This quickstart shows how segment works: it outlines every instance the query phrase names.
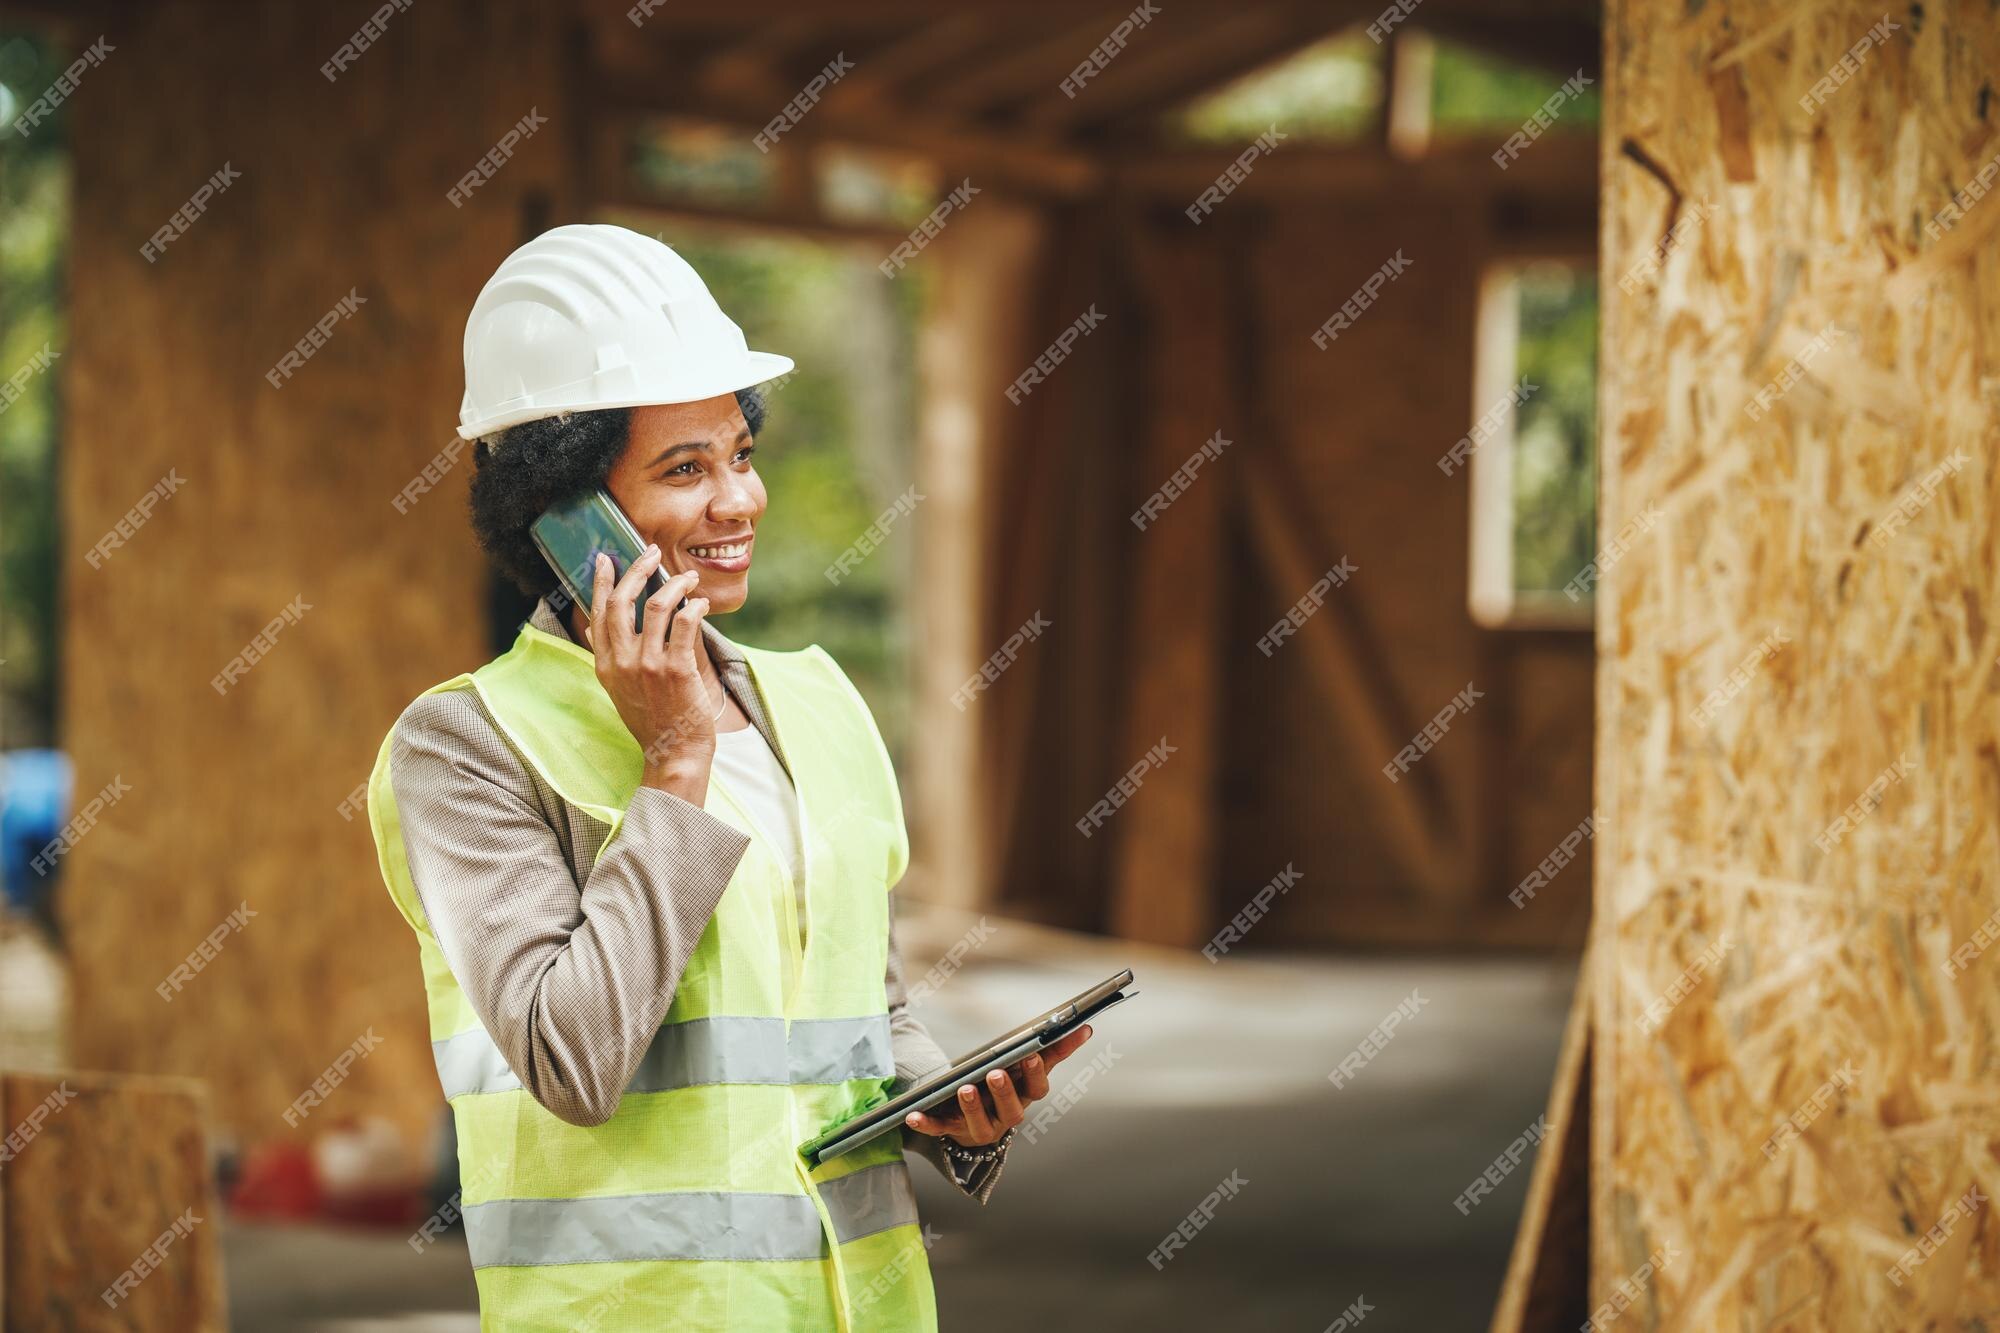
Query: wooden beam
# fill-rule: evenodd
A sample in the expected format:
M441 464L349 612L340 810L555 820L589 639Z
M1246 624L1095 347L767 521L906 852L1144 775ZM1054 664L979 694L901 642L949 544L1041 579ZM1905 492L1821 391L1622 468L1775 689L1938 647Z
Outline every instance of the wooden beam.
M976 173L1025 194L1064 197L1086 193L1102 179L1101 168L1089 155L1027 136L983 132L915 117L897 108L852 107L845 111L823 104L814 108L785 135L782 143L849 142L896 148L934 158L950 173ZM727 92L711 97L676 88L670 81L620 79L611 75L599 92L607 114L673 114L737 126L752 134L764 128L783 106L782 102L752 101Z
M1443 899L1461 887L1462 840L1454 834L1455 824L1430 771L1420 766L1398 784L1380 780L1371 756L1396 754L1424 724L1380 675L1384 655L1345 598L1337 594L1295 634L1315 665L1315 678L1325 683L1325 697L1339 724L1340 753L1371 765L1360 789L1369 793L1390 834L1382 842L1402 864L1410 883L1427 896ZM1299 485L1287 477L1273 445L1260 449L1242 449L1231 458L1240 469L1250 528L1269 583L1280 588L1310 588L1326 569L1323 551L1308 538L1309 524L1298 512Z
M1593 988L1590 950L1586 948L1578 969L1576 986L1562 1038L1543 1122L1544 1133L1534 1161L1521 1217L1489 1333L1564 1333L1585 1323L1588 1315L1591 1019Z
M1038 96L1057 97L1059 81L1113 29L1131 7L1122 4L1081 10L1085 16L1057 28L1023 34L1017 31L1009 35L1016 39L1000 49L985 53L978 70L934 70L929 78L904 88L905 100L909 106L941 107L954 114L975 116L999 106Z
M1598 177L1596 136L1579 133L1545 135L1502 172L1489 156L1504 136L1491 140L1442 142L1415 162L1393 158L1374 145L1355 148L1284 144L1279 151L1259 160L1236 188L1234 197L1271 199L1334 192L1442 192L1458 196L1528 194L1567 190L1590 198ZM1215 181L1238 157L1235 148L1156 149L1108 156L1106 168L1118 189L1164 195L1184 202Z
M821 104L832 111L849 111L879 107L890 101L908 102L907 86L936 68L962 59L990 42L1009 27L1009 17L991 6L962 11L913 28L873 53L826 94Z
M1151 526L1131 537L1130 616L1121 650L1126 663L1125 724L1106 779L1119 782L1151 752L1156 761L1133 794L1117 787L1106 799L1123 801L1091 835L1113 838L1108 928L1120 937L1193 947L1208 939L1215 926L1221 805L1218 781L1224 719L1218 626L1224 608L1224 487L1204 478L1184 490ZM1136 287L1156 309L1141 314L1150 344L1148 385L1131 473L1135 503L1175 474L1217 429L1233 428L1238 414L1230 380L1230 287L1226 253L1209 237L1181 227L1131 233Z
M1372 0L1337 0L1330 4L1228 8L1205 15L1183 11L1171 18L1165 10L1149 29L1135 35L1119 57L1085 84L1076 99L1051 97L1028 108L1021 122L1042 133L1077 133L1117 123L1133 123L1232 83L1356 22L1363 13L1376 13ZM1072 65L1089 52L1092 42L1077 52Z

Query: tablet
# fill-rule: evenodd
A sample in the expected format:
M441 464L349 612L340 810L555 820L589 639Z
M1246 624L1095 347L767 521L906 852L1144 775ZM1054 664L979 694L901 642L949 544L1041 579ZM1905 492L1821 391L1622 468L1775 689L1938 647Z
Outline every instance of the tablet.
M1124 989L1134 980L1129 968L963 1056L889 1100L873 1107L801 1146L799 1150L814 1167L901 1126L910 1112L927 1110L953 1097L958 1087L969 1082L979 1087L988 1071L1010 1066L1029 1055L1047 1048L1100 1012L1138 992Z

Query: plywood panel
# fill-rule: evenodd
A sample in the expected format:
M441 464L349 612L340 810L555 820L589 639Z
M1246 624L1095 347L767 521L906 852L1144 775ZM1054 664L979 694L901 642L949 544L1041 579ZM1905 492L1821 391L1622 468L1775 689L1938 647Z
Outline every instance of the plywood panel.
M0 1198L0 1326L25 1330L170 1329L209 1333L227 1328L220 1234L222 1224L204 1134L209 1105L200 1085L190 1080L70 1073L0 1075L0 1123L9 1135Z
M1603 966L1595 1039L1593 1305L1667 1251L1666 1268L1632 1285L1634 1327L1804 1329L1973 1327L2000 1305L2000 1230L1984 1202L1966 1216L1955 1205L1996 1186L2000 950L1952 963L2000 907L1996 714L1995 386L2000 369L2000 202L1987 195L1948 227L1927 227L2000 153L1991 79L2000 67L2000 20L1985 0L1894 9L1851 4L1613 0L1608 9L1602 534L1629 547L1601 565L1596 952Z
M448 0L396 9L343 72L321 73L375 6L262 6L189 0L121 8L107 36L117 50L70 103L75 146L72 345L65 367L63 733L82 793L126 787L64 859L63 913L76 967L74 1058L89 1066L206 1075L230 1091L215 1107L221 1129L240 1139L292 1133L280 1114L340 1053L372 1030L380 1042L319 1115L387 1113L422 1134L440 1098L428 1050L414 940L386 898L366 822L350 804L389 725L416 692L486 658L485 572L464 518L465 465L401 511L391 502L455 437L463 316L492 266L520 239L524 199L556 190L566 114L558 91L562 30L544 7ZM170 472L180 483L123 545L92 563L91 547ZM460 208L446 193L530 115L544 119ZM226 169L233 176L151 260L140 251L203 184ZM212 683L270 625L275 636L246 674L219 693ZM328 336L288 374L266 377L333 310ZM186 962L186 984L155 991Z

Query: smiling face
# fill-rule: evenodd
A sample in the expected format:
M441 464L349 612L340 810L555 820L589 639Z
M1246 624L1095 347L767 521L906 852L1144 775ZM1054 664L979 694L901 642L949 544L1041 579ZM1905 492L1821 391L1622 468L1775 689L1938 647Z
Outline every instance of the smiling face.
M724 614L740 608L747 598L755 528L767 505L766 491L750 460L755 444L733 393L692 403L642 406L632 410L629 442L604 483L644 539L661 547L661 572L668 577L687 570L699 571L698 595L710 599L710 614Z

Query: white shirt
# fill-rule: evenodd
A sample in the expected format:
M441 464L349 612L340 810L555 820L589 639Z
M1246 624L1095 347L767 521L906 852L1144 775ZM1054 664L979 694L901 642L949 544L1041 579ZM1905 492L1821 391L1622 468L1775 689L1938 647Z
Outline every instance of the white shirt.
M756 726L747 726L735 731L718 731L713 767L718 772L731 795L747 808L748 814L769 843L775 847L794 884L801 942L806 935L806 911L802 875L800 830L794 786L781 763Z

